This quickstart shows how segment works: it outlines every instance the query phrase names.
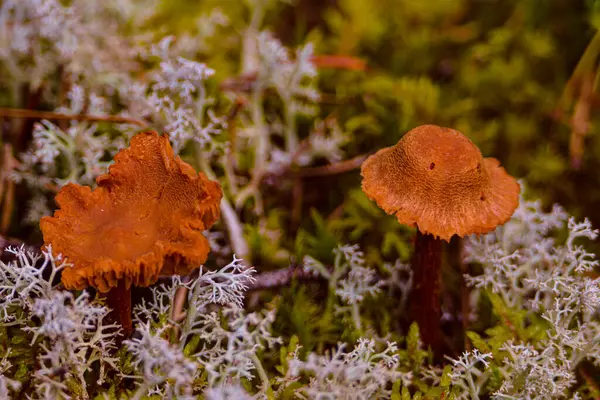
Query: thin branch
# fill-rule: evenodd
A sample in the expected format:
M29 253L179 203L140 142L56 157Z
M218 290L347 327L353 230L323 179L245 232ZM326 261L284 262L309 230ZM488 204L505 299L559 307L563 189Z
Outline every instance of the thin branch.
M307 271L301 266L296 265L291 267L277 270L264 272L255 276L255 281L249 285L248 291L253 291L269 289L285 286L289 284L294 280L307 281L315 281L325 279L311 271Z
M180 322L184 320L187 313L183 310L188 296L189 290L188 286L180 286L176 291L173 301L171 312L171 320L175 322ZM184 285L189 283L195 279L199 277L199 269L196 269L186 276L182 278L182 282ZM176 331L176 336L180 335Z
M309 177L329 176L341 174L359 168L361 165L369 155L361 155L353 158L332 164L323 166L302 168L296 171L297 176L304 178Z
M72 115L53 112L14 108L4 108L0 107L0 117L13 118L36 119L62 120L92 121L118 123L126 123L136 125L144 128L149 127L149 124L140 120L128 117L109 115L94 115L82 114Z
M302 264L296 264L289 267L272 271L263 272L254 276L255 281L248 286L248 291L254 291L272 289L289 285L292 281L296 280L302 282L323 281L327 279L321 275L322 273L306 270ZM385 287L391 283L383 276L376 273L373 279L374 282L382 282ZM333 266L324 266L331 273L333 270Z
M331 55L315 55L311 57L311 61L317 68L324 69L323 68L348 70L363 71L367 70L367 64L365 60L356 57L345 55L329 54Z
M0 233L4 233L8 230L11 220L15 197L15 182L11 179L9 177L10 172L15 169L16 163L12 153L12 146L9 142L3 145L3 157L0 158L2 161L3 165L0 169Z

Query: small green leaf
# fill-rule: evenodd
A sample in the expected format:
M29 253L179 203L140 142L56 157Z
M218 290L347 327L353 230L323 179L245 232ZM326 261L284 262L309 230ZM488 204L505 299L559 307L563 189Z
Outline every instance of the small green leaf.
M200 341L200 340L199 336L193 336L189 342L185 345L184 350L184 355L189 357L190 356L195 353L196 350Z
M474 347L478 349L483 353L488 353L492 351L492 350L488 344L482 339L480 335L475 332L469 330L466 334L467 336L471 341Z
M391 396L390 399L393 400L401 400L401 395L400 393L402 382L400 379L393 383Z
M452 380L450 375L452 371L452 367L449 365L444 366L444 367L441 379L440 386L443 388L447 388L451 386Z
M25 335L16 335L11 338L11 343L16 345L22 343L26 341L26 339Z

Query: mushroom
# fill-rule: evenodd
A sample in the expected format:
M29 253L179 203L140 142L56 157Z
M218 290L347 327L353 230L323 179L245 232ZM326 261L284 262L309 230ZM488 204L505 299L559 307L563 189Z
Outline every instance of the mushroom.
M442 241L449 241L451 237L486 233L505 223L511 216L518 205L519 185L500 165L499 161L493 158L483 158L479 149L465 136L457 130L431 125L422 125L407 132L395 146L382 149L367 159L361 166L362 188L368 197L389 214L395 215L400 223L417 227L414 256L412 260L413 286L411 297L411 318L418 323L424 344L431 347L434 354L439 354L441 343L440 319L441 315L439 282L442 250Z
M97 189L75 184L66 184L55 197L59 208L52 217L43 217L40 222L45 245L52 244L53 251L67 257L72 266L62 270L62 283L68 289L82 290L90 285L105 295L108 305L113 311L113 319L120 321L125 337L132 332L131 313L131 285L148 286L156 282L159 275L186 274L206 261L210 249L208 241L201 233L216 222L220 215L219 205L223 192L218 182L212 181L175 156L166 135L160 136L155 132L143 132L131 139L130 147L122 150L116 155L114 164L109 167L109 172L96 178Z

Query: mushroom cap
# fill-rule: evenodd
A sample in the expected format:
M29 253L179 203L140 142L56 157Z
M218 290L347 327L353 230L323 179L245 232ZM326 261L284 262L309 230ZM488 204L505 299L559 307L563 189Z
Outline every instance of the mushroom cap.
M175 156L166 135L160 136L155 132L143 132L131 139L130 147L119 151L107 174L96 177L97 189L68 183L55 197L59 208L52 217L43 217L40 222L45 244L52 244L53 252L64 255L73 266L62 270L62 282L67 289L81 289L92 286L105 293L124 279L128 288L132 284L147 286L156 282L159 275L186 274L206 261L210 249L208 241L201 233L216 222L220 215L221 188L218 182L212 181Z
M395 146L382 149L367 159L361 166L362 190L387 213L395 215L400 223L418 227L420 231L447 241L455 234L461 236L486 233L506 222L517 208L520 188L516 180L506 173L495 158L483 158L481 152L467 137L457 130L430 125L424 125L413 129L405 134Z

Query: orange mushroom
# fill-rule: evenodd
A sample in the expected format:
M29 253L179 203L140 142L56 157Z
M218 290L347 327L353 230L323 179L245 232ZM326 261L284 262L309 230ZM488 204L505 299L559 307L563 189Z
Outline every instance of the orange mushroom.
M449 241L451 237L486 233L507 221L517 207L520 188L515 179L508 175L495 158L483 158L479 149L465 136L457 130L430 125L422 125L406 133L395 146L382 149L367 159L361 166L363 191L385 211L396 216L400 223L417 227L415 250L412 265L414 282L411 303L413 318L420 326L424 343L431 346L434 352L439 352L441 343L439 285L442 245L442 240Z
M90 286L105 294L111 308L119 313L119 318L126 332L131 332L131 285L146 286L155 283L160 275L186 274L206 261L210 248L207 240L201 233L216 222L220 215L219 206L222 194L219 183L211 180L174 155L167 136L160 136L155 132L144 132L133 137L129 148L119 151L108 173L98 177L96 189L69 183L61 189L56 198L59 208L52 217L44 217L40 222L45 244L52 244L53 251L66 257L74 265L62 271L62 282L67 289L83 289Z

